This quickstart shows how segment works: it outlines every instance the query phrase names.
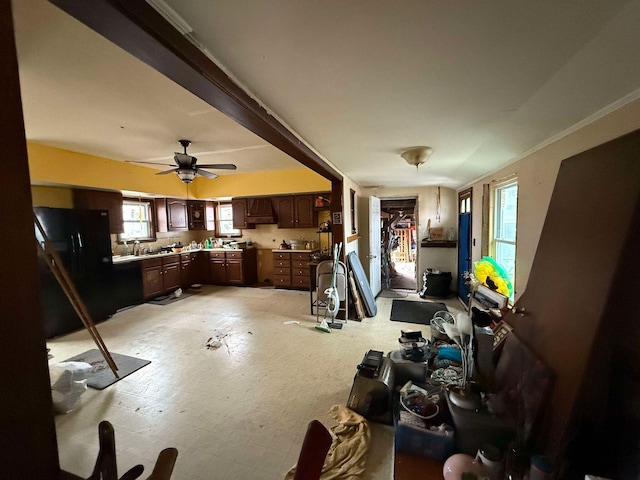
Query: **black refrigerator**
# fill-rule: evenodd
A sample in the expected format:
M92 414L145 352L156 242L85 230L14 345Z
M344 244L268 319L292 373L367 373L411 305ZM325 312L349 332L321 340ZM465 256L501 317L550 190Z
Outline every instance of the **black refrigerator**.
M97 323L108 318L115 313L115 305L111 297L113 277L113 269L108 212L104 210L91 210L36 207L34 211L52 245L58 253L93 321ZM42 308L46 337L50 338L83 328L83 324L41 255L39 260ZM39 242L43 240L36 228L36 236Z

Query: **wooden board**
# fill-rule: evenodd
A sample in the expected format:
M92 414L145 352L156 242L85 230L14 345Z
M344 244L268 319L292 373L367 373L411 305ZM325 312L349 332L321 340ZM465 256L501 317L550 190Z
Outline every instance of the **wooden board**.
M359 258L355 252L350 252L347 257L351 271L353 272L358 290L363 300L367 316L372 317L377 314L377 305L364 271L360 262Z
M365 314L360 295L358 291L353 273L353 271L349 271L349 282L350 290L352 295L357 317L358 320L362 320L365 316Z

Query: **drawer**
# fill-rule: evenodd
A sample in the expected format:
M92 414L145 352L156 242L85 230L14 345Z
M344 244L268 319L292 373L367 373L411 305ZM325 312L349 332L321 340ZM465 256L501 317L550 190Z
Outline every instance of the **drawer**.
M292 267L295 268L306 268L308 271L309 267L309 260L303 260L305 261L297 260L293 260L292 263Z
M310 279L308 275L304 276L300 276L294 275L291 278L291 284L292 286L301 287L307 287L307 289L310 285Z
M180 255L171 255L163 257L162 258L162 264L165 265L173 264L181 262L180 261Z
M274 278L274 285L277 286L291 286L291 277L288 275L275 275Z
M235 251L231 252L226 252L226 258L229 259L242 259L242 251Z
M274 260L274 267L277 268L289 268L291 267L291 263L289 259L285 260Z
M296 276L304 276L309 277L310 274L309 269L310 268L292 268L291 273Z
M209 258L212 259L224 259L225 257L225 252L216 251L214 252L209 252Z
M142 260L142 268L154 267L163 265L162 264L162 258L155 258L151 259L146 259Z
M274 252L273 255L273 259L276 260L290 260L291 258L291 254L289 253Z
M274 268L274 275L290 275L290 268L280 268L276 267L278 268Z
M294 253L292 254L291 255L293 260L299 260L309 262L311 261L310 253Z

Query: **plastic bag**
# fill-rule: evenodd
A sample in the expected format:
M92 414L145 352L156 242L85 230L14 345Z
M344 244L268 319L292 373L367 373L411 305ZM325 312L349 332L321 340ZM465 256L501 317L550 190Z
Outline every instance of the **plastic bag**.
M72 411L77 403L80 397L87 389L87 377L92 368L91 364L83 362L63 362L50 365L49 369L54 410L58 413L68 413Z

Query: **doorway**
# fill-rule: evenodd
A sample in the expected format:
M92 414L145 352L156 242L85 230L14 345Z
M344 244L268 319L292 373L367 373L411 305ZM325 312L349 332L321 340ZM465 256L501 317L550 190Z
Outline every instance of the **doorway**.
M472 199L472 188L463 191L458 193L458 205L459 209L458 226L459 243L458 244L458 270L457 274L458 282L458 296L465 306L468 306L470 289L465 276L471 272L472 230L471 217Z
M418 242L416 225L417 197L404 198L381 199L380 215L381 219L381 266L382 294L389 292L404 293L418 291L417 272L417 262Z

